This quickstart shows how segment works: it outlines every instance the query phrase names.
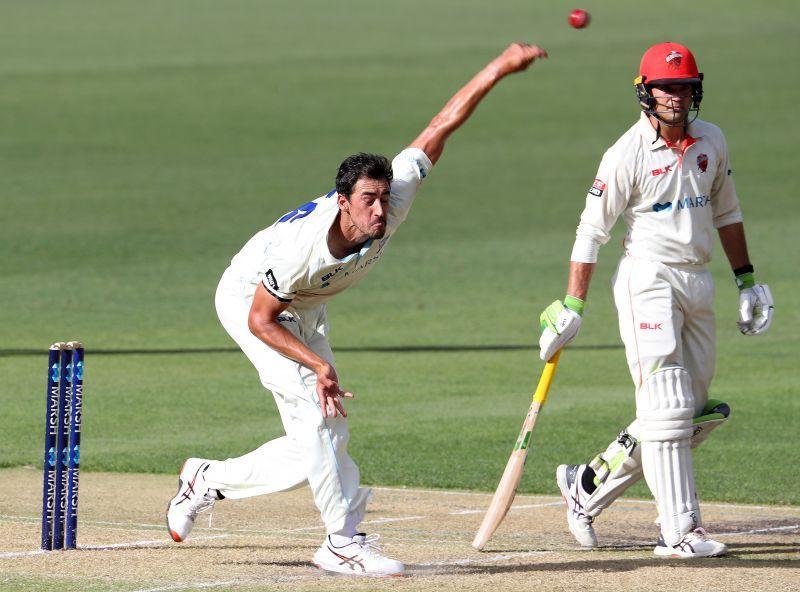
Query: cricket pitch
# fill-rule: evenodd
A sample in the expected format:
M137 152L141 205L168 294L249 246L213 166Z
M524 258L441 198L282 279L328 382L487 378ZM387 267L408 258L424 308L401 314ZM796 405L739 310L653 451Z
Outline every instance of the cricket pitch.
M270 496L217 503L210 526L208 513L200 515L187 542L172 543L164 523L166 505L176 489L177 476L89 473L81 474L77 551L40 552L42 471L30 468L0 470L4 486L0 504L0 589L9 592L43 590L150 592L190 590L232 591L329 590L353 591L383 589L405 592L435 589L472 591L525 589L541 591L608 590L659 590L728 591L797 589L800 571L800 508L702 503L705 523L716 539L727 544L731 553L724 558L688 560L657 558L652 552L657 533L654 504L646 500L620 500L595 522L601 548L582 550L568 533L561 498L519 495L506 518L482 553L470 545L492 495L485 493L410 489L376 488L363 528L380 534L385 553L407 564L405 577L377 579L327 575L311 565L309 560L325 535L308 488Z

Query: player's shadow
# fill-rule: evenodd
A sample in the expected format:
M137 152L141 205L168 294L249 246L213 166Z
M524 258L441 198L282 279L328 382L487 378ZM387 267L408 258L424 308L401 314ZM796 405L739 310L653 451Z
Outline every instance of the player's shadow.
M751 558L737 558L744 555L761 555L769 553L791 554L800 552L797 544L764 544L771 549L753 550L748 549L758 545L731 545L729 555L717 558L705 558L701 561L660 558L640 558L632 557L621 559L584 559L566 560L562 562L543 562L533 557L528 563L507 565L473 563L468 565L422 566L407 565L407 574L420 576L449 574L466 575L494 575L542 572L574 572L583 574L593 571L611 573L630 572L645 568L662 568L668 565L676 567L706 570L716 568L724 569L737 568L778 568L797 569L796 562L784 559L773 559L755 560Z

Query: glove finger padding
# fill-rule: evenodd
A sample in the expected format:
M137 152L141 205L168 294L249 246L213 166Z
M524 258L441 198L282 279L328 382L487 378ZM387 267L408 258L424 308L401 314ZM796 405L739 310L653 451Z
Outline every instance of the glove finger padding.
M737 324L744 335L757 335L766 332L771 325L774 311L774 301L768 286L757 284L740 292L739 313L740 319Z
M576 336L581 324L581 315L563 306L560 301L556 301L547 308L540 318L543 329L539 340L540 350L540 358L545 361L549 361L556 353ZM559 312L556 317L555 312Z

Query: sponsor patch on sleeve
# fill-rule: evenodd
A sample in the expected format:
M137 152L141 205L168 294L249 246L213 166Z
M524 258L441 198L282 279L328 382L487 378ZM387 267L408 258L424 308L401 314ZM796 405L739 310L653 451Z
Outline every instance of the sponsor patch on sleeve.
M272 270L270 268L265 274L265 278L271 288L278 291L278 285L275 277Z
M606 183L600 179L596 178L593 183L589 191L590 194L601 197L606 188Z

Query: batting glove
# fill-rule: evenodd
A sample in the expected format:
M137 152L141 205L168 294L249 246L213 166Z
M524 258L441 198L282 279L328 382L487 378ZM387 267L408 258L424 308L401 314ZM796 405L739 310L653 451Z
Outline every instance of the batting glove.
M545 361L549 361L556 353L576 336L580 328L584 306L584 300L571 296L566 296L563 302L556 300L545 309L540 316L540 322L541 334L539 342L540 348L540 358Z
M771 325L774 311L774 301L768 286L754 283L753 272L747 272L736 276L736 282L739 289L739 319L737 323L742 333L747 336L756 335L766 332Z

